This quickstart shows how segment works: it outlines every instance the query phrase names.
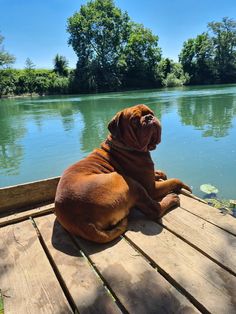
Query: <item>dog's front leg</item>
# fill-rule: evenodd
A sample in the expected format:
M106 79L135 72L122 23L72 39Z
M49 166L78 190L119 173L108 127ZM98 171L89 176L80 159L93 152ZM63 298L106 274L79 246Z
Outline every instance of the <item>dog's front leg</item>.
M167 194L172 193L179 193L182 188L183 188L191 192L192 192L190 188L188 186L178 179L174 179L169 179L162 181L155 181L155 188L153 197L155 200L159 200L166 196Z

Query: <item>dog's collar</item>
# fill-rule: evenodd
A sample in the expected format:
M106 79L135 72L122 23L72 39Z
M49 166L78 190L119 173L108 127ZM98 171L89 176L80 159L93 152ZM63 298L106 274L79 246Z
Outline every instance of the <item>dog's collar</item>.
M105 142L105 144L107 144L110 148L119 149L127 151L135 152L134 151L138 152L139 151L135 149L128 146L124 145L120 143L115 142L114 144L114 141L111 139L107 138Z

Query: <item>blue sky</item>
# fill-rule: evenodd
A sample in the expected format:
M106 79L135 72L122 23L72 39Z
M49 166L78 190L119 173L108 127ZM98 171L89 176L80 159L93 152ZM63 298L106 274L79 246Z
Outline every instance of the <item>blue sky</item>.
M15 68L24 68L26 58L29 57L38 68L53 68L53 59L57 53L66 57L69 61L70 66L74 67L76 63L76 57L72 48L67 46L68 35L66 31L67 18L71 16L75 11L79 11L81 4L88 2L84 0L0 0L0 32L5 38L4 42L5 50L15 55L16 59ZM115 0L115 4L124 11L127 11L129 15L135 22L142 23L153 31L154 34L159 36L159 45L162 49L162 56L174 59L176 62L184 41L197 35L207 30L207 23L213 21L220 21L225 15L236 20L236 0L166 0L162 1L156 0Z

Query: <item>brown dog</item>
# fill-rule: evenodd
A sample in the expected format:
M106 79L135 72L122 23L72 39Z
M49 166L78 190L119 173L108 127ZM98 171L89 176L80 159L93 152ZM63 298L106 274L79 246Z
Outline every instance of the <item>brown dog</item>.
M146 105L137 105L118 112L108 125L110 133L106 141L102 144L100 149L96 149L86 158L69 167L62 175L56 192L55 207L56 216L63 227L73 234L95 242L106 243L116 238L126 231L128 222L127 218L131 208L136 207L152 219L158 219L170 209L179 205L179 197L172 192L179 192L182 187L190 191L192 190L178 179L167 179L163 172L154 170L154 166L149 151L155 149L161 140L161 127L160 123L151 110Z

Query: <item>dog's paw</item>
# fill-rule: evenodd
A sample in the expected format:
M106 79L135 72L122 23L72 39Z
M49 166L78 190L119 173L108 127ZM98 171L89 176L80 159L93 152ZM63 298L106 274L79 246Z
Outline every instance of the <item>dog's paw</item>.
M171 208L180 206L180 199L178 195L174 193L169 193L171 194L168 194L163 198L161 202L160 201L161 206L165 211L170 209Z
M191 194L192 192L191 188L180 180L178 179L173 179L173 190L171 190L175 193L180 193L180 191L182 188L190 192Z

